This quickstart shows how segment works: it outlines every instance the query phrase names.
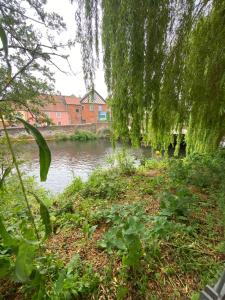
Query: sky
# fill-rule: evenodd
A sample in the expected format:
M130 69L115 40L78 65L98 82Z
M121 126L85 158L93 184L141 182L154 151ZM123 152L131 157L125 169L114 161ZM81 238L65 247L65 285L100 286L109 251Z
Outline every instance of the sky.
M73 48L65 53L70 55L69 59L70 63L73 73L69 70L68 64L64 60L60 59L56 60L57 65L63 70L71 73L67 75L54 68L53 70L55 73L55 89L63 95L68 95L83 96L87 91L84 83L82 67L82 61L81 57L79 44L76 44ZM55 12L62 16L67 26L67 31L62 33L59 38L62 43L69 39L74 39L76 34L75 29L75 6L71 4L70 0L47 0L46 10L49 12ZM104 74L102 66L100 62L100 67L96 71L95 88L104 98L107 97L107 90L104 79Z

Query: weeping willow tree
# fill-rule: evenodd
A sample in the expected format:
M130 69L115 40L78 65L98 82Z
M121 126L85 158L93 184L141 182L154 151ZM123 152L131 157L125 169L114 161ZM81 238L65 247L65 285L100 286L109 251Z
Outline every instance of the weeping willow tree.
M76 15L78 26L78 34L82 43L83 62L87 84L93 83L95 63L98 59L98 40L102 40L106 84L110 93L113 118L113 124L115 137L130 138L134 144L139 144L141 140L166 148L171 141L172 133L178 133L178 139L182 135L182 130L186 130L186 139L189 152L210 152L216 150L225 134L225 2L220 0L114 0L78 0Z

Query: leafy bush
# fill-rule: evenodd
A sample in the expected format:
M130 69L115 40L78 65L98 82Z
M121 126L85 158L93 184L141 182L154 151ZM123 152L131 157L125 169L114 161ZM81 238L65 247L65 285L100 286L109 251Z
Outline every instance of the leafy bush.
M55 283L53 292L50 299L72 299L76 299L80 297L86 297L96 289L99 283L99 279L97 275L93 270L91 266L83 264L82 263L78 254L75 254L71 260L64 269L60 272L57 280Z
M124 188L123 181L122 183L121 179L117 173L106 170L97 170L91 174L88 180L85 184L81 192L82 196L85 197L94 197L104 199L108 199L113 200L119 197L123 194Z
M95 140L97 138L96 134L93 133L88 131L78 131L70 137L70 140L75 141L82 141Z
M141 166L145 167L147 169L163 169L166 165L166 160L162 160L151 158L152 159L143 158L141 161Z
M193 204L193 196L190 191L186 188L182 187L177 188L174 194L168 191L163 192L160 199L160 206L161 210L160 214L169 217L174 217L180 219L184 219L188 216L189 212L190 209Z
M55 134L54 138L55 138L56 141L66 141L70 139L70 135L60 132L60 133Z
M84 186L84 183L83 183L81 178L80 177L76 177L69 186L66 187L63 193L63 197L68 197L75 194L80 191L81 191Z
M131 175L135 173L134 157L130 155L126 149L121 149L123 150L118 151L107 158L107 161L113 168L117 168L121 174L127 175Z
M97 137L98 136L94 133L87 131L77 131L73 134L69 134L59 133L55 135L55 139L59 141L64 141L68 140L75 141L84 141L95 140Z
M178 160L174 159L170 160L169 165L169 176L172 182L178 182L178 183L182 181L202 188L206 188L223 184L225 170L225 166L224 151L221 150L216 153L212 155L194 154L184 159L180 159Z
M106 249L110 254L114 250L119 250L119 252L123 258L123 265L127 267L137 267L140 261L143 256L143 247L142 243L146 237L146 229L144 224L148 219L144 212L143 208L139 205L115 205L109 210L105 212L105 218L108 222L112 223L112 227L105 234L103 238L99 243L99 246Z
M152 239L164 239L168 240L174 237L174 235L181 233L187 233L191 232L195 229L194 228L190 226L186 226L186 224L174 222L173 220L169 220L168 217L163 215L164 214L159 214L158 216L154 216L151 218L152 224L152 226L150 230L150 235Z

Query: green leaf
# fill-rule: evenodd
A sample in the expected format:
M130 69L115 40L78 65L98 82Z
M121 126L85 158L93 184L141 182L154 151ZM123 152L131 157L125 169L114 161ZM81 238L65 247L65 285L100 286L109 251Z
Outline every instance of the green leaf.
M35 248L34 246L24 242L20 244L18 252L16 259L15 269L17 278L22 282L24 282L28 280L31 273L33 269L33 263L35 252Z
M48 172L51 162L51 153L47 144L44 138L37 128L28 123L24 120L18 117L17 119L21 122L22 122L27 132L32 134L34 137L39 148L39 152L40 170L40 175L41 181L46 181Z
M4 181L7 176L7 174L8 176L12 168L11 167L7 167L4 172L1 179L0 180L0 189L4 189L3 188Z
M0 236L2 237L4 245L7 246L11 247L12 245L12 247L17 246L17 240L11 237L11 236L7 231L2 220L1 214L0 216Z
M1 258L0 259L0 279L5 277L9 274L10 270L11 267L9 258L5 258L3 257Z
M8 56L8 41L7 36L4 29L0 23L0 37L3 47L5 54L6 59Z
M45 233L46 237L50 235L51 235L52 231L52 227L51 223L50 216L47 206L44 203L36 194L32 193L31 193L35 198L40 205L40 213L42 221L45 227Z

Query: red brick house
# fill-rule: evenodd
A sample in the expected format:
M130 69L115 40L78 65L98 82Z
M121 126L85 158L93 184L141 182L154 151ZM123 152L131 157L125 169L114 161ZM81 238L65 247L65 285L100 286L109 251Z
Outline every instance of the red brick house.
M41 109L42 112L46 114L51 121L56 125L65 125L69 124L70 119L69 117L68 110L64 96L56 95L52 98L54 98L54 102L53 103L49 103Z
M78 98L74 96L65 96L65 100L67 107L67 109L69 117L69 124L80 124L81 122L82 117L81 115L82 111L80 102L80 98Z
M107 108L106 101L95 91L87 93L82 99L74 96L67 96L57 95L53 96L54 102L46 104L42 109L41 107L41 112L48 116L49 119L51 119L52 123L56 125L67 125L87 123L95 123L103 121L106 121L110 119L110 114ZM30 113L25 111L20 111L23 115L24 119L31 123L35 123L35 121Z
M95 90L92 92L87 93L83 98L82 98L80 102L82 106L82 123L94 123L109 120L110 116L109 110L107 110L107 107L106 102L100 94L98 94Z

